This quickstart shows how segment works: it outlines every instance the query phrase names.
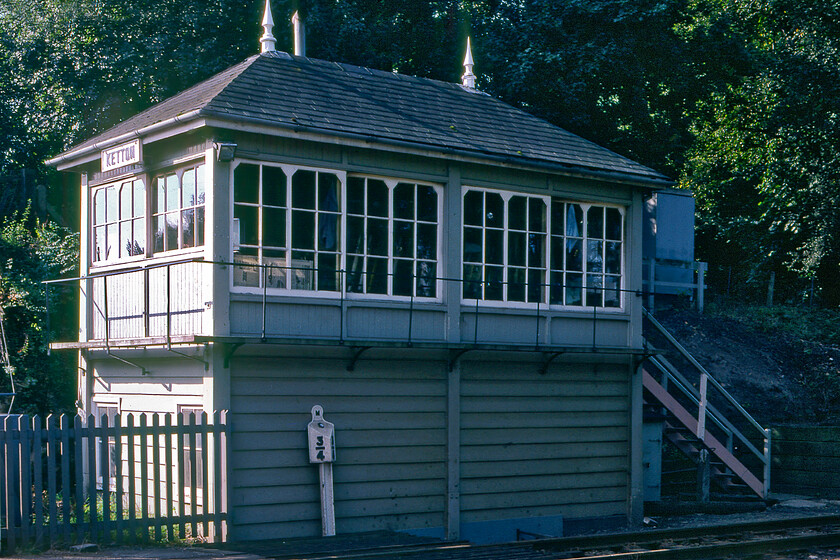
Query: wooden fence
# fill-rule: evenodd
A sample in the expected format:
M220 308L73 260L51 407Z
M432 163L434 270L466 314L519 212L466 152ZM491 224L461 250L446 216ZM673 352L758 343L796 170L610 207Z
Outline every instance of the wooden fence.
M161 414L114 416L48 416L44 422L37 416L6 416L0 431L0 508L2 537L9 549L32 545L37 547L87 542L174 542L196 539L219 542L227 539L228 526L226 478L229 429L226 410L208 417L206 413L177 415Z

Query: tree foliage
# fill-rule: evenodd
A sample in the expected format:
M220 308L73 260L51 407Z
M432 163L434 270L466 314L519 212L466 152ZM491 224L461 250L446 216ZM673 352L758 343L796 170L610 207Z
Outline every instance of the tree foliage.
M47 303L44 280L53 279L77 270L78 237L52 223L32 222L27 212L5 219L0 227L0 311L3 317L11 364L15 370L14 383L18 395L13 412L46 414L71 408L74 398L75 356L68 354L48 355L47 348L50 341L60 332L66 339L75 335L75 325L71 319L61 323L47 321ZM52 317L79 318L73 304L75 299L69 291L53 292L51 303ZM5 375L0 380L0 392L9 393L12 386Z

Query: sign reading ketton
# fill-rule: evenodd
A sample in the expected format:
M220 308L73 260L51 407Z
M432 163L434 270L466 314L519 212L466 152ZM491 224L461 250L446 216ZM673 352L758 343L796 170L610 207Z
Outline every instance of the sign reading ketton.
M101 171L104 172L129 165L141 162L142 158L140 139L135 140L106 149L101 151Z

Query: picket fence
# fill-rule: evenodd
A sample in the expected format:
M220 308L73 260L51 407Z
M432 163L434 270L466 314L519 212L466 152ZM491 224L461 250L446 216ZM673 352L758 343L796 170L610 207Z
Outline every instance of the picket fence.
M227 457L230 428L226 411L219 411L208 417L207 413L118 415L110 417L51 415L44 419L20 415L3 417L0 432L0 468L4 472L0 483L0 534L8 550L30 545L38 547L96 542L113 543L175 542L193 540L220 542L228 539Z

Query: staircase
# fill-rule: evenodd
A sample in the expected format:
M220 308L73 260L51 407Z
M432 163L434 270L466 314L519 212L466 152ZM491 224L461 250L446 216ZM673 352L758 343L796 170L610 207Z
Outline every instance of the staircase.
M649 328L647 340L655 339L660 348L645 342L651 355L645 363L642 371L646 406L660 408L665 414L663 437L693 463L694 467L685 471L697 472L697 492L699 501L708 501L711 496L750 496L767 499L770 482L770 430L762 427L646 309L644 315ZM682 367L678 369L665 357L666 353L679 359ZM712 485L718 493L712 493Z

